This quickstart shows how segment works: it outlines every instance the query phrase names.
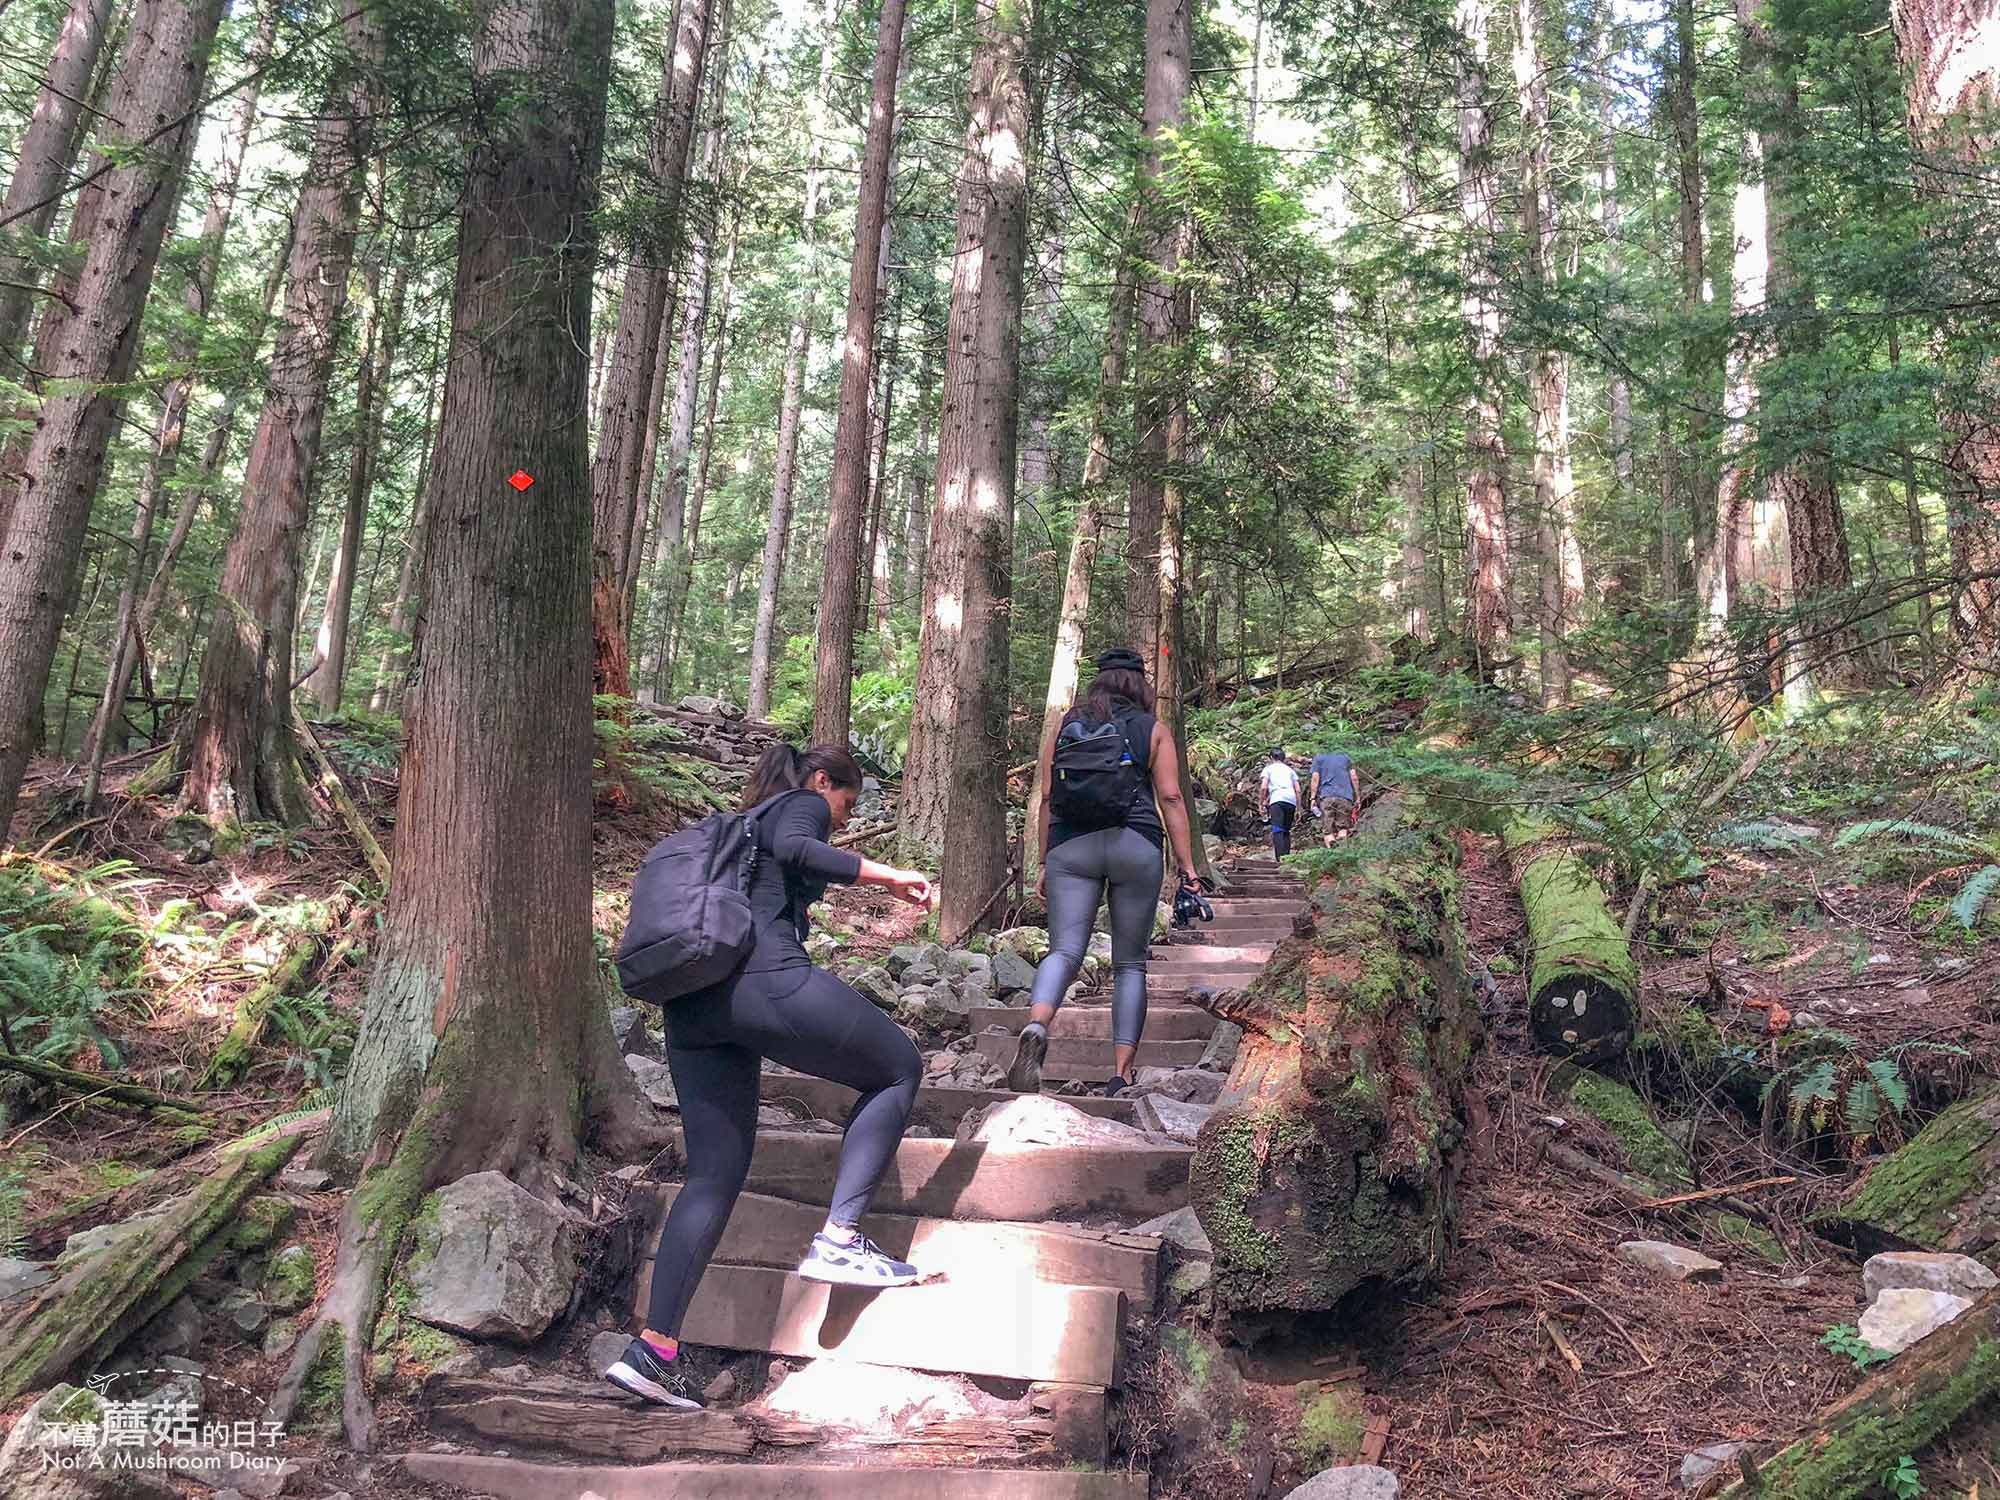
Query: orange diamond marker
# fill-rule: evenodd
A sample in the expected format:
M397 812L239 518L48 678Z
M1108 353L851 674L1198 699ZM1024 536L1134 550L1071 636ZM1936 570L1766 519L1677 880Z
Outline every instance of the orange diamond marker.
M524 491L534 483L533 477L522 470L517 470L509 478L507 482L518 491Z

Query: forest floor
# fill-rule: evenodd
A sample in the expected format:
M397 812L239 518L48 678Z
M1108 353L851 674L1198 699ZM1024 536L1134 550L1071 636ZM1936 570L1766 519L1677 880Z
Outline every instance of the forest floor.
M1859 1263L1804 1231L1805 1219L2000 1055L2000 944L1948 940L1929 914L1931 876L1890 862L1862 863L1817 839L1766 849L1705 849L1706 882L1671 894L1650 930L1642 1001L1650 1017L1697 1005L1743 1058L1784 1075L1787 1038L1819 1028L1849 1039L1856 1058L1897 1058L1910 1098L1879 1113L1870 1133L1773 1102L1762 1118L1678 1095L1669 1073L1633 1077L1664 1119L1681 1119L1701 1186L1787 1176L1797 1180L1751 1194L1776 1242L1761 1250L1727 1237L1710 1215L1645 1213L1547 1158L1550 1065L1527 1042L1524 916L1492 840L1463 835L1462 895L1471 953L1490 971L1489 1038L1473 1081L1457 1236L1442 1282L1416 1295L1358 1292L1336 1315L1240 1355L1246 1378L1279 1410L1291 1384L1359 1364L1369 1411L1387 1422L1384 1461L1416 1497L1658 1497L1672 1494L1683 1455L1714 1442L1784 1439L1861 1379L1851 1362L1821 1343L1829 1330L1854 1323L1863 1307ZM339 826L257 838L237 853L192 856L166 802L112 796L103 817L81 826L61 812L61 780L45 777L22 848L118 904L148 932L136 983L81 1005L58 1063L89 1072L121 1064L126 1075L173 1097L191 1096L242 995L321 904L362 870L356 845ZM132 1212L152 1174L199 1148L182 1133L96 1099L11 1086L0 1134L0 1225L16 1254L52 1255L69 1232ZM195 1097L216 1141L327 1099L356 1026L367 979L365 956L278 1005L242 1081ZM1928 1495L2000 1494L2000 1426L1970 1424L1920 1458ZM659 829L659 812L610 812L597 821L598 928L615 937L631 872ZM868 956L909 939L920 917L874 892L835 891L827 906L843 955ZM210 1322L186 1355L250 1393L274 1389L285 1355ZM303 1437L294 1455L313 1464L303 1495L337 1489L393 1497L437 1493ZM1719 1282L1657 1282L1616 1258L1619 1241L1658 1237L1704 1250L1727 1268ZM394 771L364 747L340 757L357 801L385 838L394 816ZM310 1245L328 1284L341 1194L291 1190L299 1215L288 1237ZM383 1448L426 1444L410 1367L382 1390ZM615 1308L529 1350L532 1364L576 1374L589 1336L623 1317ZM1564 1139L1611 1166L1623 1166L1618 1145L1586 1120L1571 1120ZM1870 816L1933 815L1920 788ZM1851 810L1821 811L1813 825L1830 834Z

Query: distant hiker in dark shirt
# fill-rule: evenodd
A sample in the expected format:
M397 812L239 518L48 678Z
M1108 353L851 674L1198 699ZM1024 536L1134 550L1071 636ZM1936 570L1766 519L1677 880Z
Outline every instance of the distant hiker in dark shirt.
M1360 786L1359 775L1354 770L1349 756L1341 752L1321 752L1314 756L1310 770L1310 798L1325 846L1331 848L1336 841L1348 837L1356 823Z

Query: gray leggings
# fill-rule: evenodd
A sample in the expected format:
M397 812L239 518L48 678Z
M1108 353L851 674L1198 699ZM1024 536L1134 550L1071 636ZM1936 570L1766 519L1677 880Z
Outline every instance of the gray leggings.
M1123 826L1073 837L1050 850L1045 863L1051 949L1037 970L1030 1003L1059 1007L1085 956L1096 912L1108 886L1113 959L1113 1043L1134 1046L1140 1042L1146 1015L1146 961L1164 870L1162 851L1149 837Z

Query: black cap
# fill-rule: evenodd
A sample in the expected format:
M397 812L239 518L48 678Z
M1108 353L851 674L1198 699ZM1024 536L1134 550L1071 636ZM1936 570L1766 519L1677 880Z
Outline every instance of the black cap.
M1146 665L1142 657L1130 647L1118 646L1106 650L1096 658L1097 671L1126 670L1143 674L1146 670Z

